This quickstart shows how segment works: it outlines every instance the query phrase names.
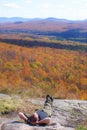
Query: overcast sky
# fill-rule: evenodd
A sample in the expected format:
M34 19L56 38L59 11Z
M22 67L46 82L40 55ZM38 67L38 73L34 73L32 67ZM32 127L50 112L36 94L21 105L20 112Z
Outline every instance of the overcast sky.
M80 20L87 19L87 0L0 0L0 17L17 17L34 18L42 18L53 17L65 19L76 20Z

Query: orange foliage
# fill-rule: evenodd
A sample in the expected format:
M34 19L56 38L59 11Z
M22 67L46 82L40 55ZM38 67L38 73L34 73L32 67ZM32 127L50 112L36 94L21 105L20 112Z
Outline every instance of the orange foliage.
M59 49L44 47L34 47L30 48L22 47L1 42L0 43L0 89L1 93L3 89L7 91L6 87L7 88L9 87L11 91L15 90L15 92L18 86L18 89L27 88L27 90L31 88L36 91L36 94L39 90L39 92L43 93L43 95L46 93L50 93L54 95L55 97L60 98L68 98L87 99L86 93L87 89L87 54L86 52L72 51L63 49Z

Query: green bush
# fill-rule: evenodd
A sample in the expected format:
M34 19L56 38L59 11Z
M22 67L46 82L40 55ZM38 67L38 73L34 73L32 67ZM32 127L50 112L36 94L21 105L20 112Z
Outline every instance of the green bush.
M87 128L82 127L84 126L80 126L75 130L87 130Z
M0 99L0 115L3 114L7 114L15 110L15 108L14 101L10 99Z

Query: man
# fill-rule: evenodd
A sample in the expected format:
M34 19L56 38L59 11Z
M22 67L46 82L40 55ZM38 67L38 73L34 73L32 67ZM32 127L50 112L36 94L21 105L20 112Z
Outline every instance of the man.
M35 111L35 113L31 114L33 115L28 116L25 114L21 112L19 113L19 117L24 120L27 124L38 125L49 125L51 120L52 111L53 99L50 95L47 95L46 98L44 105L44 107L40 110Z

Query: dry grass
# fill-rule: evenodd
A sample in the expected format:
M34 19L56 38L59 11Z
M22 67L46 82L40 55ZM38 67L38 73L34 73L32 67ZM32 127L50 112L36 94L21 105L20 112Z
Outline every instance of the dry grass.
M29 114L33 113L36 109L39 109L43 106L41 105L32 104L31 102L28 102L27 98L20 98L16 97L15 99L14 97L10 99L3 99L5 100L1 99L0 102L0 109L1 107L0 111L0 115L3 116L10 117L8 116L13 116L13 113L17 114L16 115L20 112L23 112Z

